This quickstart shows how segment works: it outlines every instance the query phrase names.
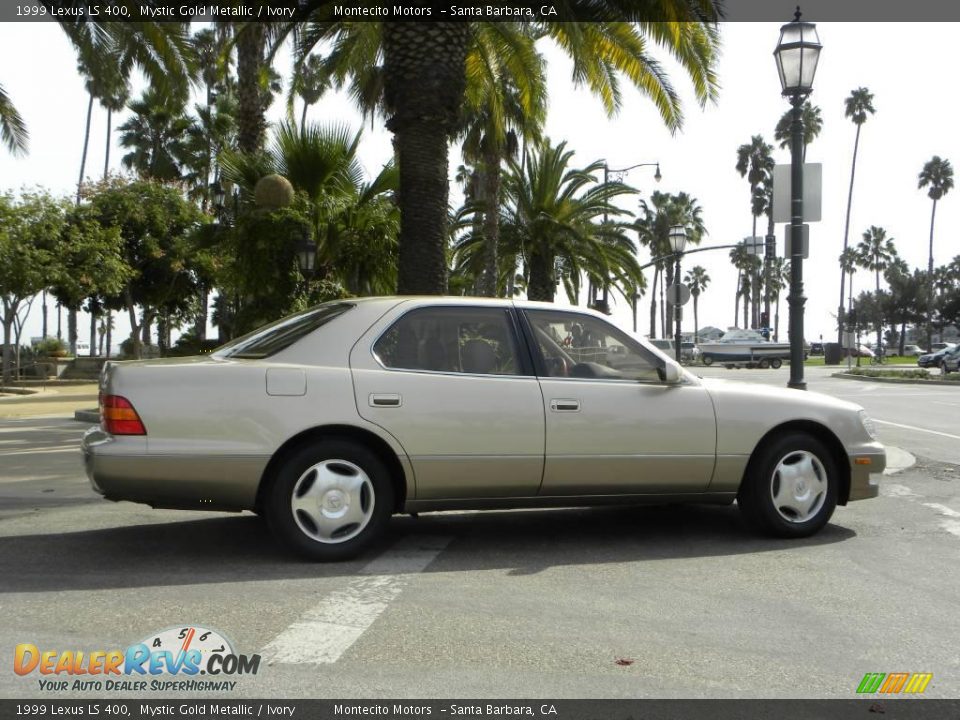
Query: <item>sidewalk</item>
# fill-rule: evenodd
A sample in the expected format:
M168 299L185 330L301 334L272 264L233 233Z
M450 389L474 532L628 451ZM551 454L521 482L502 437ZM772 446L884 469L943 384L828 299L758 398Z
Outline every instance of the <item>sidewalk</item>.
M57 386L52 383L48 384L45 390L32 395L0 396L0 420L40 416L61 416L73 418L76 411L95 409L98 404L98 383L94 381L81 385Z

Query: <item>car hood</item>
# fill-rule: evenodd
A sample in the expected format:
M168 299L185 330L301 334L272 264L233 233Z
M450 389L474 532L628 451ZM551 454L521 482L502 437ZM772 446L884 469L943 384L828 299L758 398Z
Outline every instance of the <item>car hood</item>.
M755 402L761 406L776 406L786 408L843 411L857 413L863 408L855 403L836 398L820 393L746 382L716 378L700 378L700 382L710 393L721 401L725 398L742 398Z

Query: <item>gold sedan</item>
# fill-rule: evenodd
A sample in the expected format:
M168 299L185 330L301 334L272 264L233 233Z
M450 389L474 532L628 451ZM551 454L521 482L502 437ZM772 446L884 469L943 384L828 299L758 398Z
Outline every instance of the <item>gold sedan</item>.
M83 440L84 465L94 489L109 500L128 500L162 508L259 512L282 542L312 560L338 560L355 556L386 529L391 514L460 509L555 507L629 503L691 502L729 504L736 500L748 524L762 534L805 538L825 526L838 504L877 496L886 454L869 419L857 405L814 393L696 378L649 344L635 340L597 313L532 302L434 297L430 298L371 298L327 303L282 320L225 345L210 356L107 364L101 379L101 426L89 429Z

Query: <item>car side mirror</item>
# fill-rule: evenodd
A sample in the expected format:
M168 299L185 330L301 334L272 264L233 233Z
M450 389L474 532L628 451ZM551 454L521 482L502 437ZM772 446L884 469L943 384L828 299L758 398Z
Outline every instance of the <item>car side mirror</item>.
M665 361L665 365L660 371L661 380L668 384L677 384L681 381L682 375L682 371L679 365L674 361L669 359Z

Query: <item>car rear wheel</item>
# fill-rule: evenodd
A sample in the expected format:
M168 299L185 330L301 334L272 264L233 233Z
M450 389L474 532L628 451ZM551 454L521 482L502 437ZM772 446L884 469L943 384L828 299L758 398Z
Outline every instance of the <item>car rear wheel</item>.
M839 471L832 455L820 440L805 433L790 433L765 445L751 461L738 496L738 504L748 524L755 530L763 534L789 538L807 537L816 533L828 522L835 509L838 495Z
M783 364L781 359L779 358L773 358L770 362L772 368L775 369L779 369L782 365Z
M265 508L270 527L284 544L310 560L333 561L349 559L360 553L386 529L394 503L394 493L388 470L377 456L362 445L349 441L332 439L305 446L296 451L282 464L267 495Z

